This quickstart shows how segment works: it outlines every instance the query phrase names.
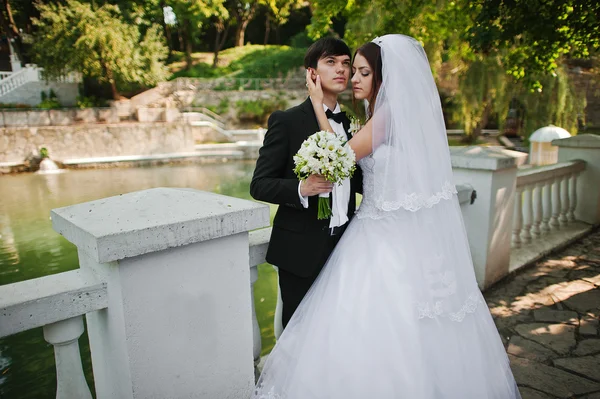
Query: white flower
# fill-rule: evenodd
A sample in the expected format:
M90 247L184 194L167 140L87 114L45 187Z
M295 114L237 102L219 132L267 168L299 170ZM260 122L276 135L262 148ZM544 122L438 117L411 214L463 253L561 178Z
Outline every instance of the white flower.
M349 132L351 135L352 136L362 129L362 126L359 119L354 117L352 117L349 129Z

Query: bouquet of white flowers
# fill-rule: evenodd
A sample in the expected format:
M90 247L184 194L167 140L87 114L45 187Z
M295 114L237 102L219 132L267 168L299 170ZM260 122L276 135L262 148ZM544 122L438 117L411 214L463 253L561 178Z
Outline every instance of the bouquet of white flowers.
M335 134L324 131L319 131L306 139L301 146L299 151L294 157L295 168L294 171L300 180L304 180L313 174L317 174L322 175L325 179L334 184L339 183L345 179L351 177L356 169L354 152L346 142L342 142ZM329 202L329 193L319 194L318 209L318 219L328 219L332 214Z

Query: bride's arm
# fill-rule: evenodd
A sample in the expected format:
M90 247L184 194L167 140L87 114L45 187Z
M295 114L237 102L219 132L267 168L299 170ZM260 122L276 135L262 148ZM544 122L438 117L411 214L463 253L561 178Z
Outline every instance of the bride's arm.
M372 131L373 123L371 118L360 131L358 131L348 143L354 152L356 157L357 161L369 155L373 152L373 136Z

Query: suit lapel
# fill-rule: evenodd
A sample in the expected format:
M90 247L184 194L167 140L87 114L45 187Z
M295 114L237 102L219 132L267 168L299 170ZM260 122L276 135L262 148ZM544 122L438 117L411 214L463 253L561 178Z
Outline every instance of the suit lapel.
M346 115L342 123L344 130L346 136L348 141L352 138L349 132L350 128L350 120Z
M305 102L301 104L300 109L305 113L307 117L305 118L306 136L307 137L315 133L320 130L316 116L313 109L312 103L309 96Z

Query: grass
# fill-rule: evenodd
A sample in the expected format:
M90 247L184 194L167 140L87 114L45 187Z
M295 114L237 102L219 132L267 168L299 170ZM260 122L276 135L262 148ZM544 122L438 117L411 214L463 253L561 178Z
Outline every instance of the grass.
M213 53L192 53L193 67L189 70L185 71L185 56L181 53L175 53L174 57L175 61L168 66L173 74L170 79L181 77L210 78L225 77L258 78L272 78L285 77L289 72L302 67L305 49L286 46L262 45L247 45L242 47L236 47L224 50L219 55L219 64L216 68L212 68Z

